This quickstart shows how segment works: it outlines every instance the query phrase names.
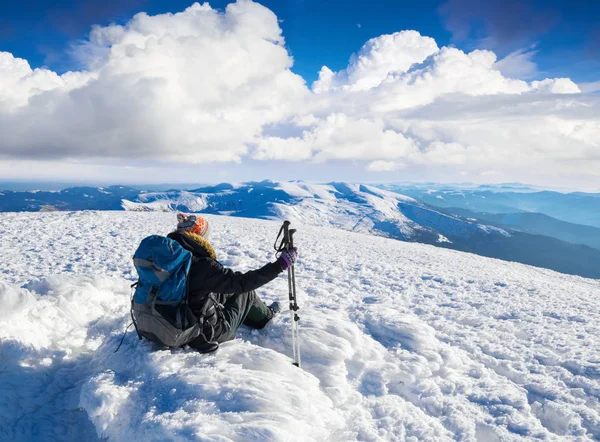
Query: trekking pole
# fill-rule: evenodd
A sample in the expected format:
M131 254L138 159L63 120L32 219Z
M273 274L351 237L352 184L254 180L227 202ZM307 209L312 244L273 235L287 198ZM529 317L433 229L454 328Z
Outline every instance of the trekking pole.
M294 360L293 365L300 367L301 363L299 341L299 336L298 332L300 319L297 313L299 309L297 303L295 277L295 269L293 263L288 269L289 306L291 317L292 330L293 358ZM276 251L279 252L293 248L293 236L296 231L295 229L289 229L290 222L285 220L280 230L274 245ZM277 246L277 242L283 234L283 238L279 246Z

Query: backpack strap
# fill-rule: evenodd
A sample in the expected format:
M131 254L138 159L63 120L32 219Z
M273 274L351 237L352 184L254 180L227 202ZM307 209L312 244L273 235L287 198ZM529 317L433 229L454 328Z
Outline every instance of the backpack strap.
M188 310L196 319L199 330L198 336L194 339L193 343L188 344L202 353L208 353L217 350L219 346L215 339L215 330L212 324L205 321L207 313L210 309L216 305L216 301L210 294L206 298L202 308L197 316L192 313L191 310Z
M159 288L158 286L152 286L152 287L148 295L147 302L151 307L153 309L157 301L156 301Z
M197 320L200 333L196 339L199 339L204 341L201 345L197 345L196 348L200 351L204 353L215 351L219 346L217 342L212 340L215 338L215 331L213 326L204 321L206 314L211 307L217 305L217 302L214 298L211 292L207 297L198 317L197 315ZM189 278L189 272L186 276L186 295L183 301L186 305L189 310L190 301ZM205 327L206 323L210 326L210 333L207 337L205 333ZM194 255L191 259L195 259Z
M131 293L130 299L131 303L130 313L136 332L138 336L139 340L142 340L142 336L140 332L139 331L133 312L134 306L134 292L135 288L139 285L139 281L138 281L131 285L132 292Z

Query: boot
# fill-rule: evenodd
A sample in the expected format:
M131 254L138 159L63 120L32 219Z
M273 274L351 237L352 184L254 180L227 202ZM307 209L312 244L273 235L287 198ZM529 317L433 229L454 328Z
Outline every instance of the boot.
M274 301L276 302L271 303L268 307L271 313L270 319L271 319L278 314L281 310L280 304L278 301Z

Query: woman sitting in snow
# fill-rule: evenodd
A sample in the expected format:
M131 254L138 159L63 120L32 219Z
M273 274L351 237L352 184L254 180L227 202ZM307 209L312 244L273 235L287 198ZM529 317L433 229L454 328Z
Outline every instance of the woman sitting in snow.
M216 254L209 241L209 226L207 220L197 215L178 214L177 230L167 236L176 241L184 248L194 254L188 277L188 284L190 307L195 314L199 316L208 298L212 297L217 303L211 303L205 315L205 329L212 329L206 332L213 335L211 341L220 343L233 339L237 330L242 324L258 329L263 328L279 311L279 303L275 302L268 306L258 297L255 290L271 281L295 262L297 255L297 248L282 252L276 262L267 264L259 269L242 273L226 268L217 261ZM192 347L204 351L214 350L217 346L207 347L207 342L203 339L197 339L188 343Z

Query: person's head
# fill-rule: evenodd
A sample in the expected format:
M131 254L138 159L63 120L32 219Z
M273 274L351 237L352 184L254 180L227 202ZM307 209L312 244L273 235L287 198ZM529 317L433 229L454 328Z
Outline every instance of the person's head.
M186 215L180 212L177 216L178 223L177 226L177 231L181 233L189 232L198 235L207 241L209 241L210 237L210 231L208 221L202 217L198 215Z

